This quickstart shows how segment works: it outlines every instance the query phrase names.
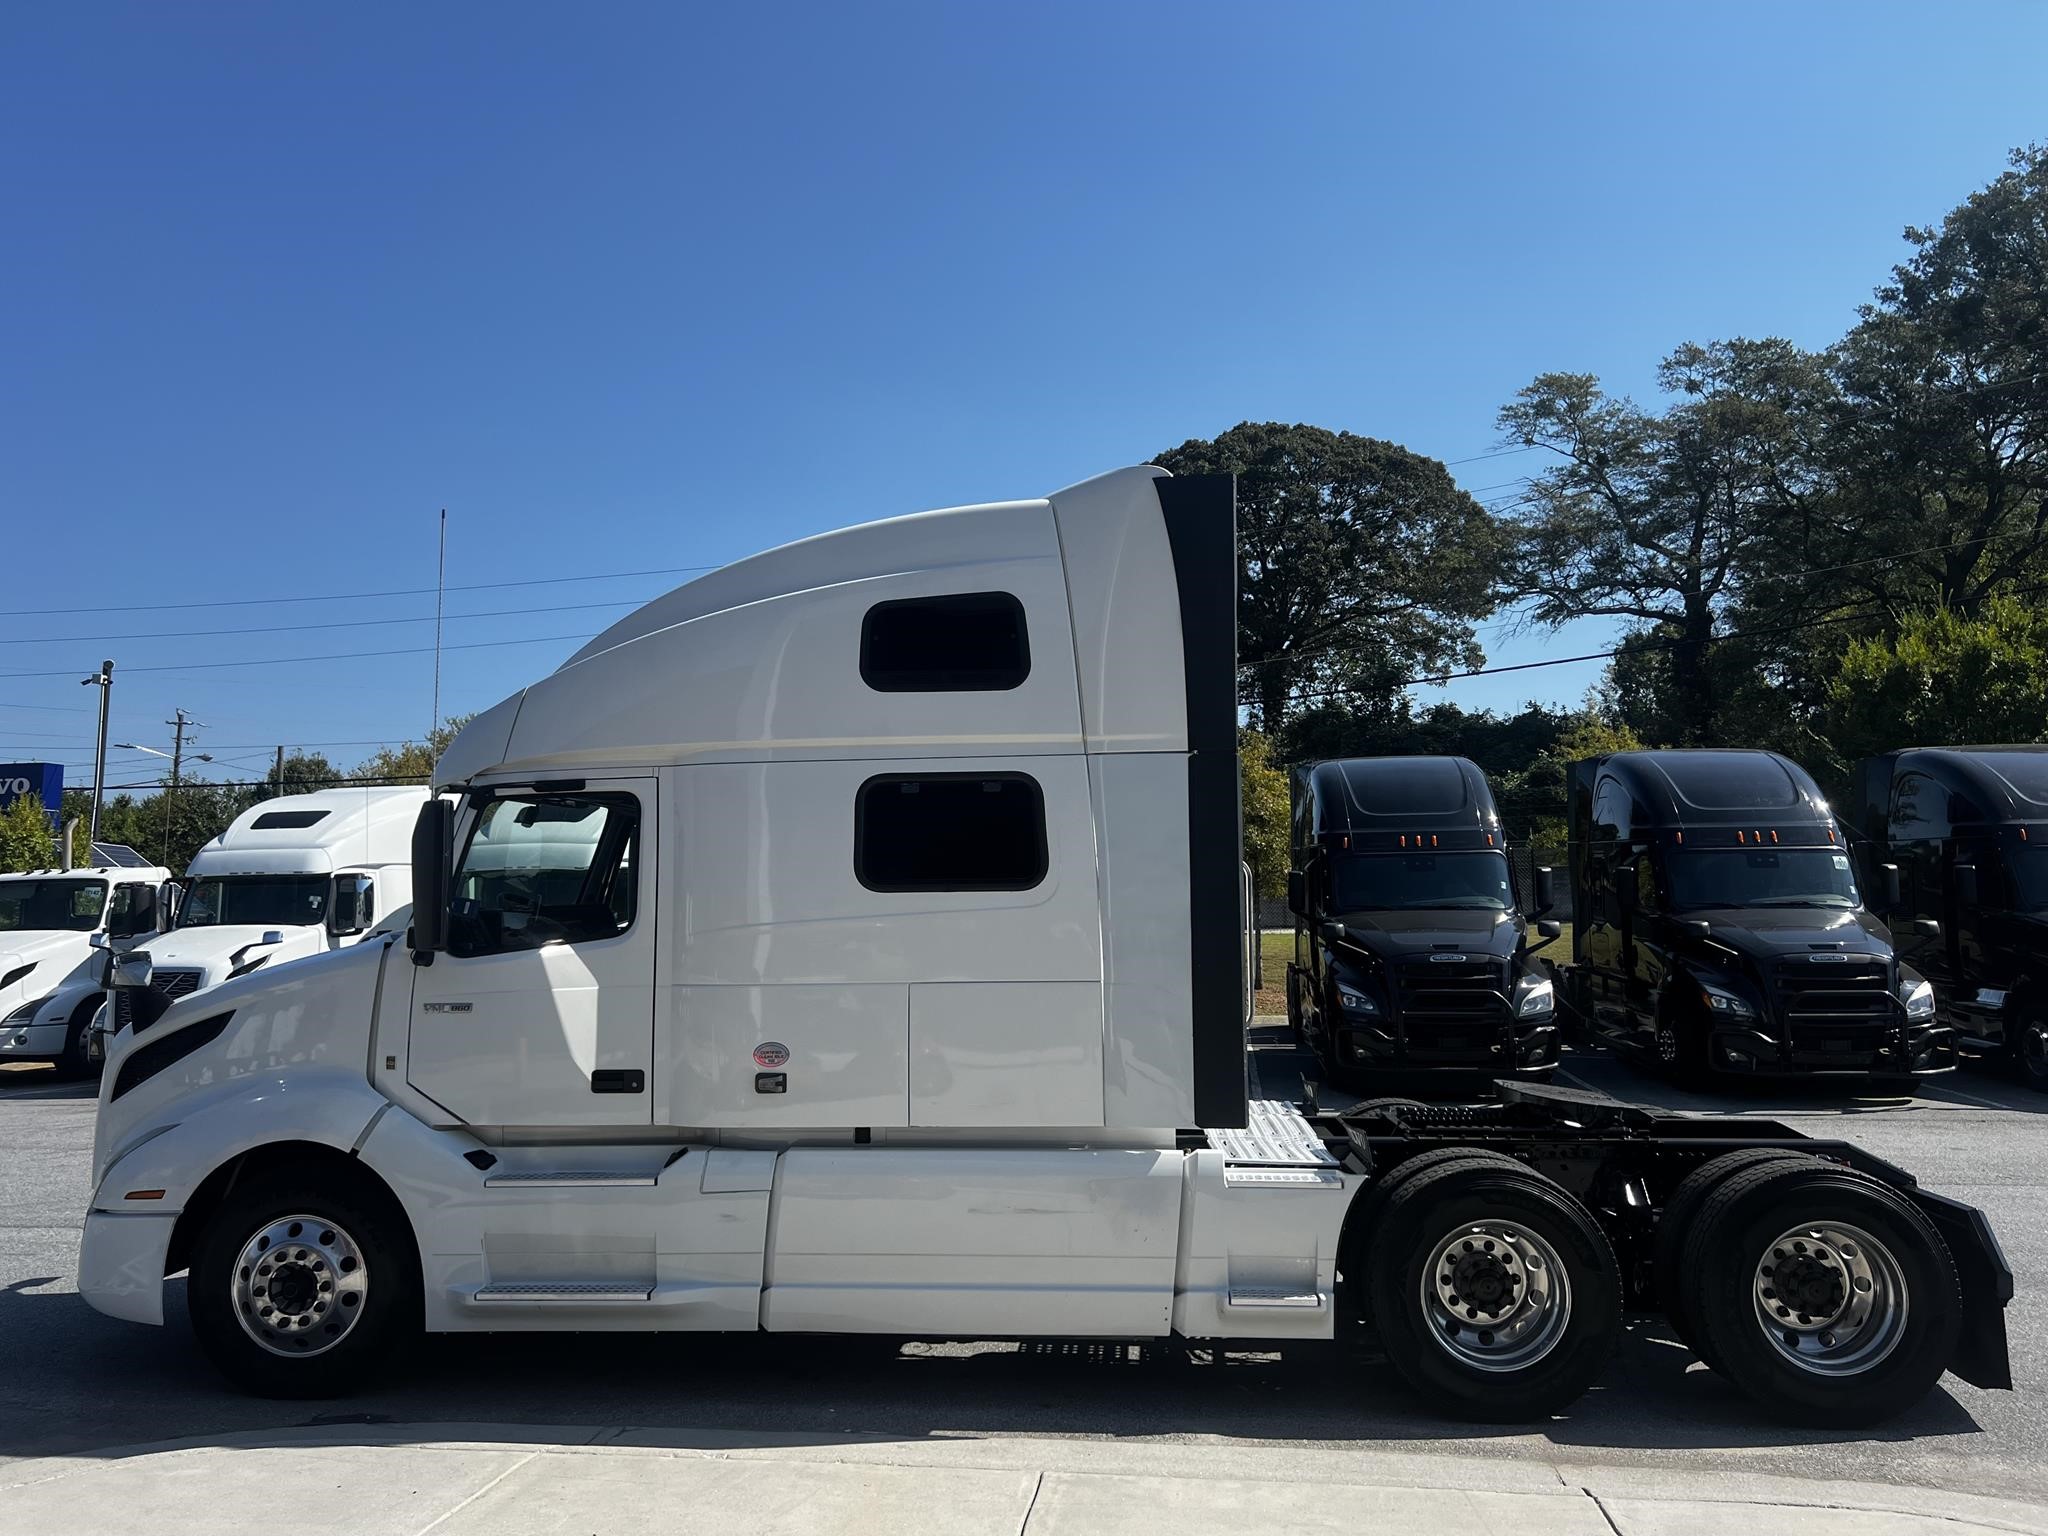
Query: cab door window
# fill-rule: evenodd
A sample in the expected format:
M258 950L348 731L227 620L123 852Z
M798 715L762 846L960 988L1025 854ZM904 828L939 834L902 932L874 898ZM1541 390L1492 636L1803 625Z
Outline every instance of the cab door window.
M607 940L628 930L636 915L638 804L629 794L543 794L493 798L480 810L455 878L449 938L451 955L471 956Z
M111 938L129 938L154 931L156 927L157 890L154 885L139 883L125 883L116 887L107 915L107 931Z

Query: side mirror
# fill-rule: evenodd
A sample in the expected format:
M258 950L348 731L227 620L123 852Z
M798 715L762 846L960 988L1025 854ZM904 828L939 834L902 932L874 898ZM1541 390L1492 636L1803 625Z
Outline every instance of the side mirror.
M1958 906L1966 908L1975 908L1981 905L1981 890L1978 868L1971 864L1957 864L1953 869L1955 895Z
M1533 872L1533 892L1535 909L1539 914L1550 911L1555 906L1554 871L1549 867L1537 866Z
M1290 870L1287 879L1287 903L1289 911L1298 916L1304 915L1306 911L1305 875L1299 870Z
M1941 926L1938 921L1931 919L1917 919L1912 922L1912 930L1918 935L1937 940L1941 935Z
M96 949L105 949L110 941L107 933L102 931L95 931L88 938L89 947Z
M167 880L159 886L157 896L158 921L157 931L168 931L176 927L181 908L183 887L177 881Z
M113 960L109 982L111 986L119 988L148 988L151 982L153 969L151 958L145 953L117 954Z
M1544 919L1538 921L1535 926L1538 936L1545 941L1554 941L1562 936L1562 924L1556 920Z
M1903 885L1899 866L1894 863L1887 863L1879 866L1881 888L1880 893L1884 908L1888 912L1897 910L1904 904Z
M1345 925L1334 921L1326 921L1320 925L1319 933L1325 942L1334 944L1343 942L1348 936Z
M362 875L339 875L334 878L327 920L328 931L337 935L350 935L363 931L372 921L373 883L370 877Z
M413 834L411 854L414 905L411 929L411 946L416 952L431 953L447 949L453 846L454 803L436 795L422 806Z

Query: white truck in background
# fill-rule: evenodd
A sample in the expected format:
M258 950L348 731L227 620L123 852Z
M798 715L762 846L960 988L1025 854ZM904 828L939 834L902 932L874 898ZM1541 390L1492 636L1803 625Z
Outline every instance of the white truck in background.
M0 1063L51 1063L66 1077L88 1075L92 1064L90 1026L105 1000L104 978L106 950L122 950L157 928L168 894L169 871L156 867L101 866L0 875Z
M152 977L148 989L116 989L99 1026L103 1039L126 1028L146 1030L172 1001L268 966L357 944L411 903L410 837L426 789L346 786L270 799L245 811L192 858L170 926L138 941L130 952L148 954Z
M190 1322L215 1364L251 1391L297 1397L345 1391L417 1331L750 1331L1281 1342L1374 1335L1397 1372L1437 1409L1486 1420L1534 1419L1563 1408L1603 1372L1629 1311L1662 1312L1708 1363L1773 1412L1818 1423L1871 1423L1920 1399L1946 1368L1982 1387L2010 1386L2004 1315L2013 1277L1982 1215L1854 1147L1753 1118L1671 1116L1572 1091L1507 1082L1490 1108L1380 1101L1335 1114L1248 1093L1247 892L1240 878L1233 484L1136 467L1033 500L954 509L841 530L742 561L652 601L465 728L444 754L413 834L411 926L334 953L226 980L114 1040L101 1090L78 1288L110 1317L162 1324L168 1275L187 1270ZM116 962L120 989L152 989L156 945Z

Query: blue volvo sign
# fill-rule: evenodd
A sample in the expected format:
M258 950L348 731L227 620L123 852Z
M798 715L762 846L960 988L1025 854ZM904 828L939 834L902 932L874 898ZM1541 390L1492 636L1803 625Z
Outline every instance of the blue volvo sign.
M32 796L38 798L53 817L61 812L63 785L63 765L50 763L23 763L19 764L0 764L0 809L4 809L19 797Z

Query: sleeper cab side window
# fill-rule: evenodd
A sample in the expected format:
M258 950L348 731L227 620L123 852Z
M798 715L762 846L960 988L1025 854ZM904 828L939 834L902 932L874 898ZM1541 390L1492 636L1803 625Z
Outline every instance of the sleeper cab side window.
M623 933L634 921L638 803L630 794L547 793L493 798L480 811L455 878L449 938L452 955L472 956L608 939Z
M1000 591L932 596L882 602L871 607L863 618L859 657L862 680L873 690L885 692L1005 691L1023 684L1031 667L1024 607L1015 596Z
M1038 781L1022 773L883 774L863 782L856 796L854 861L857 880L876 892L1025 891L1041 885L1049 867L1043 794Z

